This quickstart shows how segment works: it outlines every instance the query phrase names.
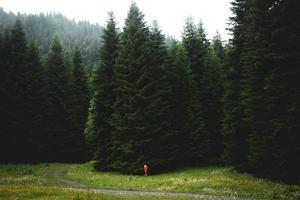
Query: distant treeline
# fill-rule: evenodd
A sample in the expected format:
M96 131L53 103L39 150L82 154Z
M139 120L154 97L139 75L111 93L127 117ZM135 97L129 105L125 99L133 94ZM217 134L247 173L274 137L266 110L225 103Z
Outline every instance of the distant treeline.
M77 44L81 50L84 63L89 72L90 71L97 59L97 51L101 44L100 35L103 31L103 27L98 24L92 24L87 21L83 21L75 22L74 20L70 20L61 14L56 13L42 14L22 14L18 13L17 15L11 12L5 12L0 6L0 29L2 33L8 28L12 28L14 24L17 19L22 22L27 41L29 42L36 41L42 60L46 57L52 41L54 33L58 34L64 47L71 52Z
M201 166L211 164L223 164L235 166L238 170L252 173L256 175L295 183L299 182L300 128L300 85L298 79L300 75L300 26L297 0L282 1L276 0L236 0L231 4L234 16L230 19L233 38L225 47L218 33L210 42L206 37L205 30L201 23L196 24L191 18L187 18L181 41L174 41L168 46L157 24L147 25L141 12L134 2L131 6L122 32L117 31L114 15L110 14L105 28L101 37L102 45L98 52L99 58L90 78L90 91L89 96L78 47L73 54L73 60L68 54L64 53L57 37L55 37L45 62L41 63L36 49L33 45L27 45L19 21L11 31L1 35L1 102L0 107L3 126L1 124L1 150L3 162L48 161L80 161L87 158L96 160L95 169L102 171L117 171L130 174L141 174L143 164L150 166L150 173L157 173L185 166Z

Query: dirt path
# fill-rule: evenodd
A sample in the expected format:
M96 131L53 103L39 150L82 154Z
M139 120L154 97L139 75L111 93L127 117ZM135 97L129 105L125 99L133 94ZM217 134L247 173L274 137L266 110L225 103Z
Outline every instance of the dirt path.
M47 180L47 184L52 185L59 186L67 188L80 188L84 189L89 188L85 185L74 181L68 180L66 176L69 168L69 166L65 164L56 164L58 165L53 165L46 168L46 170L41 173L41 176L46 178L45 179Z
M164 196L173 197L192 198L206 200L253 200L255 199L251 199L232 197L219 196L207 195L195 194L183 193L161 192L134 191L124 190L113 190L107 189L91 188L84 184L68 180L67 179L66 177L69 166L65 165L55 165L57 166L52 166L43 172L43 176L45 176L50 184L63 187L63 188L68 189L82 191L92 191L92 192L108 194L121 196L125 195L140 196Z
M206 200L255 200L253 199L249 199L233 197L225 197L221 196L205 195L197 194L181 193L161 192L155 192L135 191L117 190L97 189L89 189L89 191L93 191L93 192L109 194L116 195L124 195L143 196L162 196L188 198L192 198Z

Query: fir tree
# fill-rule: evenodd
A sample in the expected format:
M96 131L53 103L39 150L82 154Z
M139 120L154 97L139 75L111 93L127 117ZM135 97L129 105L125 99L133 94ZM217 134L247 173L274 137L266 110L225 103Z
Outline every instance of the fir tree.
M189 58L192 71L195 75L196 81L198 85L199 86L201 86L202 76L203 78L203 70L205 63L205 59L207 55L208 47L208 42L207 42L203 26L201 22L200 21L199 26L196 26L192 18L187 18L183 33L182 40L183 44ZM200 90L201 90L201 87L199 87Z
M201 105L199 101L199 89L196 83L196 79L190 67L189 56L188 58L187 53L181 44L173 44L173 45L170 51L170 59L171 61L168 74L171 88L170 99L171 111L172 109L171 117L173 128L174 128L173 133L176 140L174 143L178 145L176 153L178 158L178 162L184 164L204 164L207 160L208 152L210 152L211 147L208 133L205 125L203 122L203 114L201 109Z
M27 80L26 87L26 97L22 100L26 102L26 110L28 110L27 120L28 134L26 138L27 148L28 154L26 157L27 161L38 162L44 156L40 149L41 142L43 137L44 130L44 126L46 123L44 116L45 88L45 71L43 67L41 62L39 53L35 42L31 42L26 53L26 69L25 75Z
M64 60L63 49L60 43L59 39L57 35L55 35L50 49L48 55L46 64L47 70L47 107L46 116L48 125L46 128L46 132L43 143L43 149L45 153L45 157L50 161L62 161L69 158L68 157L70 154L69 149L72 143L72 137L70 131L71 124L70 109L69 111L70 105L70 86L69 88L70 80L70 74Z
M299 156L300 150L299 145L300 139L299 134L300 128L299 118L300 120L300 87L298 79L300 74L299 65L300 39L299 14L298 10L299 6L299 1L291 0L293 1L272 1L268 8L269 12L271 12L270 16L273 22L271 28L272 32L269 47L272 57L272 70L268 75L266 79L265 91L267 96L271 97L267 103L267 112L272 120L268 120L268 126L273 128L268 130L268 137L271 138L272 150L273 165L269 172L271 176L287 182L299 182Z
M2 125L0 127L1 136L0 145L0 151L1 153L0 158L0 162L4 162L9 160L9 155L3 152L6 152L9 145L8 143L10 142L9 137L9 124L10 120L9 109L9 93L7 89L8 74L8 70L9 70L7 61L9 49L8 50L9 45L7 45L9 41L10 37L9 39L8 31L7 30L5 35L0 33L0 97L1 95L0 102L0 112L2 121Z
M28 111L23 100L26 96L26 84L27 78L25 74L26 70L25 63L26 65L26 58L27 44L21 23L18 19L10 32L10 34L6 33L4 44L4 50L6 53L2 56L5 56L4 61L5 72L4 85L5 89L4 98L5 103L7 103L4 108L5 118L8 120L6 126L7 128L5 133L8 137L3 141L6 141L4 145L6 150L5 152L9 152L7 160L18 161L25 161L27 152L26 151L26 139L28 132L28 127L26 127L26 118L28 114ZM20 149L23 151L18 152L16 146Z
M259 172L258 168L262 169L263 160L267 160L271 161L269 154L271 154L270 148L267 145L265 138L267 126L267 118L268 112L265 111L266 104L265 100L267 98L264 91L265 79L269 69L268 65L269 61L268 44L269 33L267 33L270 28L269 18L267 13L263 11L265 2L260 2L259 5L248 0L248 6L251 7L246 14L247 17L244 20L244 36L243 47L240 59L241 59L242 74L241 83L241 90L242 104L244 108L244 120L248 127L249 132L248 139L249 152L247 166L248 170ZM268 167L263 173L270 169ZM256 22L259 18L259 23Z
M213 161L217 161L223 151L221 133L221 121L223 117L222 107L223 87L222 83L223 79L222 74L223 70L222 65L224 61L224 56L223 47L219 39L215 38L212 44L209 49L205 60L205 64L203 68L202 88L201 94L202 100L204 107L202 110L204 117L206 125L210 134L211 147L210 158Z
M187 90L187 84L185 75L189 74L189 62L185 51L180 43L173 42L171 46L168 50L167 65L165 70L166 74L167 82L169 87L168 96L168 105L169 103L171 113L170 114L168 120L170 120L172 138L169 145L173 152L177 157L176 161L179 164L186 162L187 151L189 138L189 132L186 132L186 127L188 116L187 105L187 101L189 97Z
M146 142L144 142L143 151L142 151L144 158L153 171L158 172L167 170L176 164L177 159L176 154L176 143L172 143L174 141L173 128L170 119L171 112L168 100L169 90L170 88L168 84L165 70L166 64L167 50L165 44L165 38L162 34L156 22L154 21L153 25L150 29L149 40L147 45L149 58L148 64L149 66L142 71L142 77L147 84L143 87L143 95L145 98L144 126L145 128L144 132Z
M115 143L113 146L113 155L114 159L113 164L114 169L129 173L138 173L140 168L147 160L145 157L143 147L147 146L151 139L147 135L145 131L145 110L147 99L143 91L147 91L145 87L149 84L148 77L143 73L147 72L149 57L147 49L147 45L149 37L149 31L145 24L143 15L139 10L135 3L133 3L130 8L121 37L120 48L120 55L118 60L117 91L116 102L114 106L114 112L113 121L114 125L113 136Z
M243 108L241 104L242 99L241 96L241 80L242 74L240 57L243 46L244 37L242 33L244 29L243 23L246 13L245 13L248 7L245 0L238 0L232 3L232 10L235 16L231 18L232 26L231 30L234 35L232 42L232 47L229 48L228 53L228 60L226 60L224 68L227 69L224 76L224 95L223 99L224 103L224 117L222 127L222 132L224 143L224 151L223 158L226 162L239 166L245 164L248 154L247 134L248 134L246 126L243 120L244 116Z
M92 86L92 90L93 94L90 107L90 118L88 122L87 135L93 141L88 141L94 146L95 150L95 160L96 158L95 168L98 170L106 170L111 169L111 158L112 160L111 150L113 141L111 141L112 136L112 119L113 107L115 100L115 87L114 83L115 75L115 67L116 61L118 54L118 46L119 40L116 25L114 18L113 13L109 13L109 17L107 23L107 25L102 36L103 44L100 50L99 55L99 65L93 75Z
M289 27L298 30L297 22L291 23L297 15L294 8L295 2L284 3L279 1L263 1L259 2L249 2L251 9L248 14L248 18L244 23L246 24L245 33L246 38L242 56L242 63L244 68L243 89L243 102L245 106L245 118L250 126L249 143L249 158L247 164L248 170L262 176L277 178L288 181L297 181L295 167L297 167L297 161L291 158L299 151L296 144L299 139L294 132L297 128L290 131L290 127L297 127L296 117L299 112L295 103L299 98L298 88L294 85L296 79L295 75L299 74L299 70L294 67L298 61L294 57L299 49L296 45L287 47L286 43L281 42L283 37L289 40L289 35L293 35L286 30L286 23L289 22ZM292 40L297 43L299 40ZM285 34L280 32L284 30ZM285 66L284 68L279 66Z
M76 47L74 51L72 61L73 67L71 77L72 85L71 104L72 102L71 108L72 128L71 126L72 132L72 140L73 145L69 148L72 148L72 160L77 161L81 161L87 158L87 151L85 146L84 137L84 133L85 123L87 119L88 107L89 98L87 82L85 72L81 54L79 47Z
M201 22L196 26L192 20L193 19L187 18L186 24L183 36L183 44L186 50L189 59L192 72L195 78L198 90L197 95L199 106L198 112L202 121L202 132L208 133L210 142L207 142L206 146L211 145L205 149L210 150L206 156L210 158L205 160L217 160L222 150L220 125L220 121L222 116L221 108L221 104L222 90L220 80L220 65L217 60L213 53L209 48L209 44L206 38L205 31ZM204 161L203 157L201 160Z
M217 59L216 59L221 65L224 61L225 57L225 50L221 36L219 32L216 32L216 33L213 38L211 46L212 50L213 51L215 56L217 56Z
M113 156L114 154L113 168L127 173L141 173L140 167L146 162L158 171L164 169L168 164L168 158L163 158L158 155L154 155L156 151L155 148L162 149L160 139L164 136L166 127L163 123L164 109L166 109L166 105L163 95L160 90L161 74L163 62L160 56L156 57L159 51L164 51L161 36L159 32L155 26L151 34L143 19L143 15L139 10L135 4L132 4L125 23L124 31L121 36L120 54L118 62L117 87L118 94L114 108L114 114L113 118L114 122L113 139L115 143L113 146ZM167 142L167 135L165 140Z

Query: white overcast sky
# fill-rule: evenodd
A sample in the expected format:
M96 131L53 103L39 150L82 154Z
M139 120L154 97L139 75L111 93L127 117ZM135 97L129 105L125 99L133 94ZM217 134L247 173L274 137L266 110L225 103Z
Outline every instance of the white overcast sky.
M145 15L146 20L150 25L153 20L157 20L159 25L165 34L168 34L174 36L179 39L183 30L184 22L187 17L193 17L196 23L201 19L203 23L209 38L211 38L216 33L217 29L225 41L230 37L226 30L229 16L231 15L230 6L231 0L135 0L138 6ZM25 13L33 13L33 14L42 12L46 13L52 11L59 12L65 15L69 18L77 20L87 20L93 23L98 23L105 26L108 11L112 11L115 13L116 19L120 28L124 25L124 21L127 15L128 10L132 0L0 0L0 6L6 11Z

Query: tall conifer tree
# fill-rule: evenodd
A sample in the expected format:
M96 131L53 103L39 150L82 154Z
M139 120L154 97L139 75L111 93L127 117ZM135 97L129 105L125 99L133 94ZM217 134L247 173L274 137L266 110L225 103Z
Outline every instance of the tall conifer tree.
M300 70L299 66L300 48L299 2L295 0L287 1L283 1L273 0L268 9L270 13L273 22L271 28L271 38L269 43L269 47L272 57L272 70L268 75L266 79L265 91L267 96L271 97L267 103L267 110L270 114L269 115L272 120L268 120L268 127L273 127L268 132L268 137L271 138L272 150L272 157L274 165L269 172L271 176L290 182L299 182L300 175L299 171L300 165L299 155L300 151L299 145L300 141L300 137L299 133L300 129L300 86L299 82Z
M71 87L72 85L71 92L72 90L71 99L71 115L72 123L71 127L72 135L72 140L73 145L69 147L72 148L71 152L72 156L71 160L76 161L81 161L87 158L87 151L84 140L84 131L86 120L87 120L88 106L89 99L87 81L85 71L81 54L79 47L77 46L73 53L72 59L71 80Z
M149 140L143 148L143 152L144 158L151 169L157 172L164 171L175 165L177 160L176 151L176 141L174 141L173 128L170 119L171 112L168 100L169 96L169 86L167 80L165 67L166 67L167 50L165 44L165 38L162 34L155 20L150 30L149 40L147 46L148 54L150 55L148 63L149 66L142 71L142 75L145 82L147 83L142 90L144 94L145 100L144 126L145 126L145 140Z
M28 153L26 157L27 161L38 162L44 156L40 149L41 142L44 135L44 126L46 123L44 115L45 91L45 71L43 67L41 62L39 53L35 42L31 42L26 53L26 69L25 75L26 77L26 97L22 100L26 102L26 108L28 111L27 120L28 134L26 138L27 148Z
M211 147L206 128L203 122L203 116L200 103L199 102L199 90L196 83L194 75L190 67L189 59L185 50L181 44L173 43L169 52L169 60L167 68L167 75L170 87L169 98L171 113L170 117L173 130L172 131L173 135L169 145L174 146L174 150L177 155L177 165L184 164L202 164L206 162L208 153Z
M222 70L222 65L224 57L223 47L220 38L214 38L213 42L208 50L203 69L202 86L201 96L204 107L203 110L204 115L205 123L208 129L210 135L211 145L210 159L217 162L223 150L222 144L221 129L221 122L223 117L222 106L223 89Z
M10 45L9 44L10 38L8 30L7 29L3 35L0 33L1 37L0 56L0 97L1 95L0 102L0 113L2 121L2 125L0 127L1 136L0 145L0 160L1 162L5 162L9 161L10 157L11 156L6 153L11 142L10 137L11 135L9 134L10 130L9 130L11 119L11 114L9 110L10 106L9 94L10 94L7 86L9 78L9 69L10 69L8 65L9 64L8 57L9 59L10 48L9 50Z
M208 160L216 160L219 156L222 150L221 137L220 127L221 111L220 100L221 102L222 92L220 84L220 78L218 75L219 71L216 60L212 53L209 49L209 43L208 43L203 25L201 22L196 26L191 18L188 18L186 22L185 29L183 35L183 44L187 52L192 72L196 82L198 90L197 95L198 100L199 106L198 115L201 115L200 119L202 120L202 131L207 133L210 135L207 139L211 140L205 145L209 145L209 151L205 153L207 153Z
M7 57L5 58L6 62L5 71L6 71L5 86L7 102L8 104L6 108L5 108L7 116L4 117L9 119L7 126L8 126L7 132L4 134L8 134L7 147L7 152L10 152L11 154L8 159L12 159L14 161L26 161L26 139L28 132L28 127L26 127L27 123L26 123L28 112L25 105L25 101L23 101L26 96L26 77L25 73L26 71L26 67L24 67L26 63L26 58L27 44L21 23L18 19L10 32L10 37L7 37L8 41L4 45ZM18 149L23 149L19 153L15 147L18 147Z
M62 161L66 159L70 156L69 148L72 142L70 130L71 125L70 106L70 74L68 69L65 63L63 53L63 49L59 40L58 35L55 35L50 49L48 55L46 64L47 70L47 112L46 110L47 123L46 132L43 143L44 144L43 148L45 153L46 158L51 161Z
M111 153L112 145L112 121L113 107L115 100L115 66L118 54L118 47L119 41L116 24L114 18L113 13L109 13L109 17L107 23L107 25L102 36L103 44L100 50L99 55L99 65L95 71L93 75L92 86L92 90L93 94L91 99L90 112L89 126L86 133L90 140L89 142L94 145L95 151L95 160L96 158L95 168L98 170L106 170L111 169L111 162L112 157Z
M248 8L246 0L238 0L232 3L232 10L235 15L234 17L230 18L232 23L232 31L234 35L232 42L232 47L229 48L228 53L228 60L225 61L225 68L227 69L225 74L224 89L224 95L223 99L224 103L224 116L222 128L222 132L224 143L224 152L223 157L226 162L236 165L241 165L245 164L248 155L247 130L244 120L243 121L244 115L243 108L241 104L241 80L242 74L240 57L243 46L243 42L245 39L243 34L244 28L243 21L246 15L246 12Z
M208 42L206 38L203 26L201 22L200 21L199 26L196 26L192 18L187 18L186 21L182 38L183 45L187 53L189 60L192 72L194 73L199 89L201 90L201 83L203 75L203 69L205 64L205 60L207 55L208 47Z
M249 143L249 157L247 165L249 170L259 175L282 179L288 181L296 181L295 174L298 174L295 170L298 162L292 158L299 150L296 144L299 139L294 132L297 128L296 116L299 111L295 103L299 98L299 88L294 84L299 71L295 68L297 61L295 58L299 49L296 44L292 46L282 42L283 37L286 40L291 41L290 37L299 34L299 26L296 21L297 17L297 12L294 8L297 2L265 1L256 2L254 1L249 1L250 8L247 19L243 22L246 24L245 33L246 38L242 56L242 62L244 70L243 85L243 102L245 106L245 119L250 126ZM291 34L286 28L288 23L290 28L296 31ZM299 43L299 40L293 40L293 44Z
M118 93L114 109L114 123L113 140L121 142L114 145L114 160L113 164L115 169L129 173L138 173L140 168L147 160L144 147L149 146L147 145L151 140L147 134L145 125L145 114L147 101L146 90L150 83L146 74L145 73L149 72L149 56L147 46L149 38L149 30L144 21L144 16L140 11L135 3L133 3L130 8L121 37L120 50L120 54L118 62L119 67L118 68L117 89Z

